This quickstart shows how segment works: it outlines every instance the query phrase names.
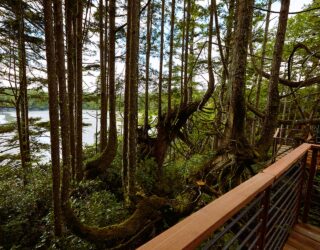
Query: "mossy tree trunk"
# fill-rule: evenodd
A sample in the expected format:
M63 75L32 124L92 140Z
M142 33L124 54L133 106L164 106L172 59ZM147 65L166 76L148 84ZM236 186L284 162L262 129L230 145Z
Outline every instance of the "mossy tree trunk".
M281 0L281 7L278 25L273 54L273 57L271 69L271 75L269 81L268 93L267 106L264 119L261 137L257 144L259 151L262 156L266 156L269 149L272 143L273 139L273 135L278 123L277 119L279 111L279 93L278 88L280 69L282 59L282 55L287 25L288 15L290 3L290 0Z

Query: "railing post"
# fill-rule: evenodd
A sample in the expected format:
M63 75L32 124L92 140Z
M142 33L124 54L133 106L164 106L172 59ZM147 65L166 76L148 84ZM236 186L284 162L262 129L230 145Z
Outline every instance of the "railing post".
M259 240L257 245L257 249L264 249L265 243L266 238L265 240L267 230L268 214L270 202L270 187L271 189L270 185L264 192L264 196L262 200L261 205L263 209L261 213L260 220L261 225L259 231Z
M318 150L317 148L313 148L312 150L312 154L311 165L309 171L309 178L308 178L306 194L304 204L304 208L302 220L303 223L306 223L308 219L308 217L310 206L311 196L312 192L313 182L316 171L316 167Z
M299 215L301 207L301 203L303 187L304 182L306 174L305 171L307 159L308 154L308 150L303 157L303 159L301 161L301 167L300 171L302 172L299 185L300 186L299 189L297 205L295 223L295 225L298 221Z
M272 148L273 146L272 151L272 159L271 163L274 163L276 160L277 146L277 138L275 138L273 139L273 143Z

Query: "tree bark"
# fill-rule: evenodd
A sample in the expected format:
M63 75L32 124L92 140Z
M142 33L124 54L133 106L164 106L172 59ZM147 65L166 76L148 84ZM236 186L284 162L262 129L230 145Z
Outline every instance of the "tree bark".
M149 69L150 59L151 43L152 23L152 14L153 10L152 6L152 2L150 2L147 9L147 32L146 51L146 73L145 92L145 105L144 110L145 108L144 121L144 128L146 133L147 133L148 127L148 122L149 112L148 114L149 108Z
M185 39L185 47L184 52L185 50L184 59L184 74L183 93L183 105L186 105L188 101L188 82L189 76L188 71L189 67L188 63L189 55L189 38L190 28L191 10L191 0L186 0L187 2L187 18L186 22Z
M136 132L137 128L137 95L138 77L137 73L138 67L138 55L139 33L139 6L140 6L138 1L133 1L132 6L131 22L130 35L130 47L129 54L130 52L129 61L130 68L129 75L129 98L128 127L129 125L128 134L128 191L129 197L133 197L135 194L135 175L137 163L137 136Z
M261 59L260 64L260 68L262 69L264 68L264 64L266 52L266 46L268 39L268 35L270 19L270 13L272 2L273 1L269 0L268 3L268 11L266 17L266 21L263 40L262 49ZM258 108L260 103L260 96L262 79L262 75L260 74L258 74L257 84L256 97L255 107ZM252 124L252 135L251 133L252 143L256 142L255 141L255 136L256 132L257 120L255 119Z
M104 11L103 0L99 0L99 36L100 42L99 40L100 48L100 87L101 91L100 95L100 101L101 109L100 116L101 114L100 123L100 151L102 152L104 151L107 144L107 93L106 66L105 48L103 47L106 45L104 41L104 34L105 36L103 19ZM107 13L104 14L107 15Z
M227 88L227 81L229 77L230 57L230 51L231 43L233 32L233 26L234 22L233 21L235 18L235 0L230 0L229 3L229 10L228 8L229 13L227 19L226 26L227 32L226 30L225 45L225 56L224 58L226 66L223 67L221 81L221 88L219 98L218 110L217 114L216 123L218 127L218 129L222 128L222 121L224 120L225 116L223 115L224 111L228 110L228 105L226 96ZM220 134L218 134L215 139L215 146L213 147L218 148L221 144L221 140L222 142L223 138L221 138ZM215 13L213 14L217 15L217 9L214 9ZM216 32L218 32L217 30L216 28ZM220 56L222 59L221 55Z
M83 5L82 0L78 0L77 3L76 27L76 155L75 159L76 173L76 178L78 182L83 179L83 165L82 144L82 99L83 95L82 82L82 59L83 33L82 26Z
M236 27L233 47L232 52L232 61L230 73L230 82L232 85L232 89L229 113L225 132L226 140L226 144L230 144L237 145L240 141L245 140L245 109L245 88L246 74L247 56L249 40L249 36L251 27L253 11L253 0L239 0L237 8Z
M262 156L266 156L269 149L272 143L273 138L272 136L277 125L277 118L279 110L279 95L278 88L280 69L283 49L288 17L289 8L290 4L290 0L281 0L281 7L277 32L276 39L274 47L272 64L271 69L271 73L268 90L268 96L266 113L265 118L263 123L262 134L260 139L257 144L259 151Z
M175 18L175 0L172 0L171 5L171 19L170 38L170 43L169 62L169 67L168 86L168 105L167 114L170 114L171 110L171 94L172 76L173 62L173 58L174 40L174 36Z
M129 78L130 70L130 52L131 30L131 25L132 5L132 1L130 1L129 3L128 1L127 20L127 26L126 43L126 47L125 70L125 76L124 111L123 134L123 144L122 151L123 149L122 156L123 154L122 161L122 183L124 194L124 196L128 197L128 146L129 142L128 138L129 130L129 84L130 76Z
M67 54L67 75L68 91L69 111L70 131L69 129L70 136L70 140L71 162L71 166L72 176L75 176L75 136L75 127L74 104L75 82L75 66L74 62L75 54L75 28L73 25L73 20L75 8L75 3L71 0L65 0L65 7L66 25L65 23L66 28Z
M162 5L161 6L161 25L160 49L160 56L159 75L159 84L158 89L159 87L158 98L158 120L162 119L161 118L162 112L162 90L163 72L163 64L164 46L164 25L165 19L164 21L165 4L165 0L161 0Z
M55 49L56 55L56 72L59 84L59 94L60 116L61 137L62 145L63 174L63 182L67 182L66 178L70 178L71 166L71 161L70 154L71 156L70 143L70 122L68 106L68 99L65 74L66 76L65 61L64 33L63 24L62 0L54 0L54 11L55 31L56 45ZM68 196L68 193L61 192L62 200L63 201L67 200Z
M18 22L18 52L19 74L19 80L20 84L19 99L18 104L21 106L19 107L20 113L20 127L21 139L22 145L21 158L23 158L22 162L22 166L24 174L24 185L27 181L27 175L30 162L30 152L29 129L28 104L27 93L27 88L28 82L27 84L26 66L27 68L26 61L25 34L24 11L23 1L19 0L16 7L15 12L16 18Z
M117 149L117 137L116 114L116 100L115 77L115 44L116 40L115 33L115 27L116 5L116 0L109 0L109 41L108 62L108 66L109 88L109 96L110 118L110 122L109 137L107 149L109 155L108 156L110 163L106 165L108 168L116 155Z
M180 78L180 106L184 105L183 104L184 98L184 70L185 52L185 38L186 34L185 30L186 14L186 4L187 0L184 0L183 3L183 21L182 34L181 57L181 61Z
M59 123L58 100L58 85L56 79L55 47L54 42L53 24L52 1L50 0L44 0L43 3L44 9L45 31L45 42L46 46L47 66L48 82L49 100L50 131L51 149L52 176L53 190L54 223L55 229L55 235L60 236L62 232L61 210L60 189L60 168L59 145Z

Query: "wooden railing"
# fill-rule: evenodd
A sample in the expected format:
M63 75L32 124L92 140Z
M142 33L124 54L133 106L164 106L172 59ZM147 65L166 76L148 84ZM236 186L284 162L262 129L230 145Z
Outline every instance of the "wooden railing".
M152 249L157 250L193 249L197 248L204 249L281 249L285 242L289 232L298 219L301 210L303 210L302 215L303 221L307 221L310 207L311 193L316 167L317 154L320 147L316 145L307 144L303 144L261 172L209 204L191 215L139 248L141 250ZM306 168L307 152L312 149L312 155L311 166Z

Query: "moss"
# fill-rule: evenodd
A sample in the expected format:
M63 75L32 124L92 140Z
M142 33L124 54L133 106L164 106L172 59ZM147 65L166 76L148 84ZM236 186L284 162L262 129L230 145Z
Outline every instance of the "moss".
M74 233L80 237L92 242L102 242L108 244L108 246L115 246L124 241L125 240L129 240L145 228L146 225L150 223L150 221L157 220L161 215L160 209L168 205L167 199L155 196L150 196L152 197L145 198L139 202L133 214L129 218L118 224L112 225L105 227L97 227L84 225L76 216L69 203L64 204L63 207L64 217L67 223L68 228Z

